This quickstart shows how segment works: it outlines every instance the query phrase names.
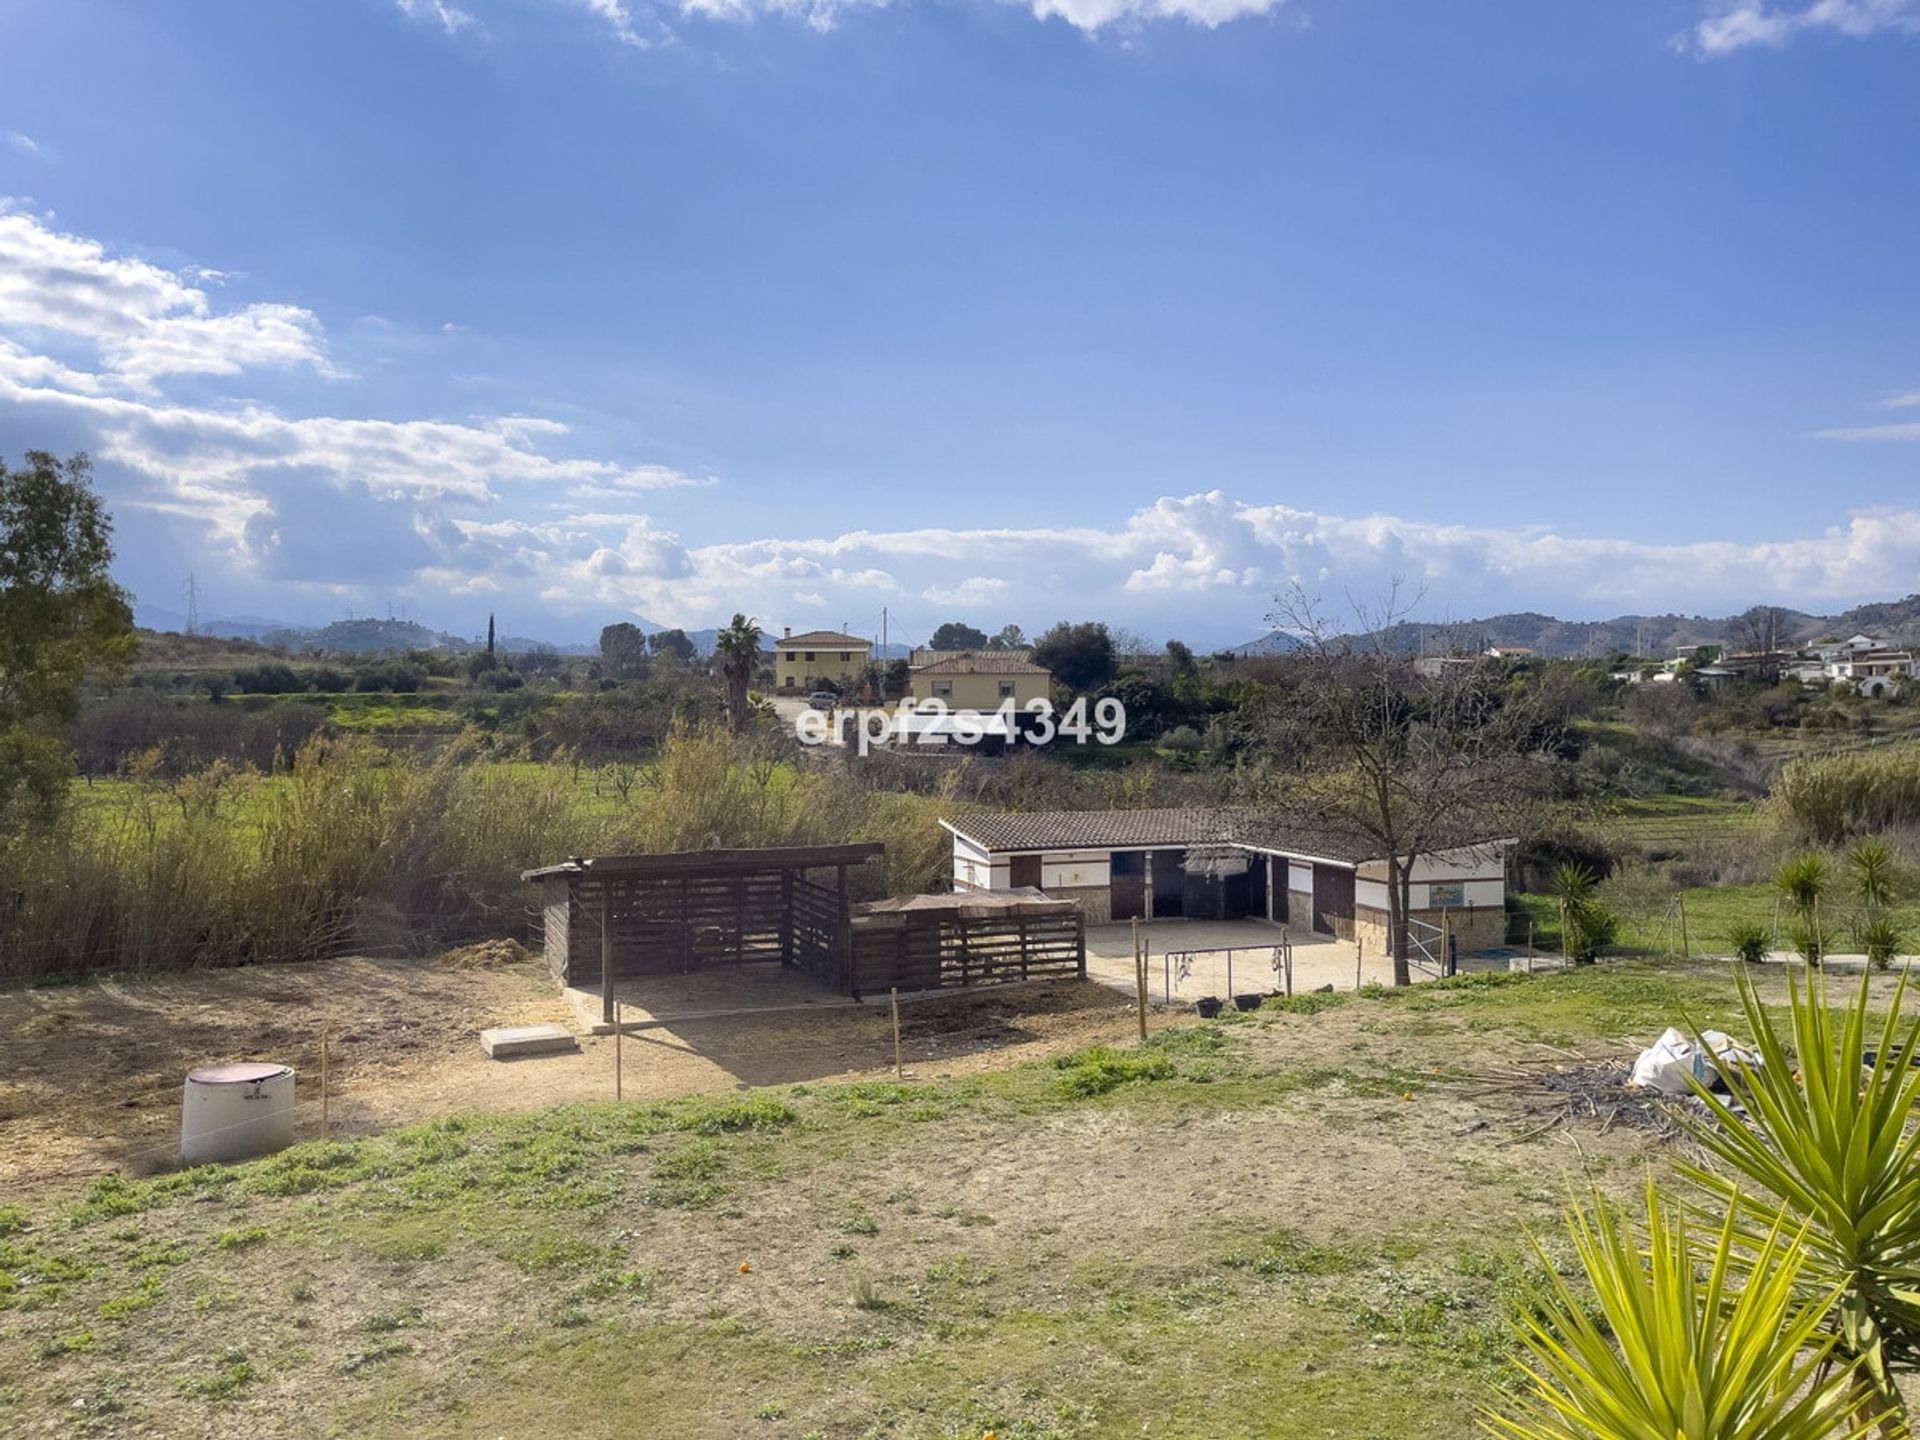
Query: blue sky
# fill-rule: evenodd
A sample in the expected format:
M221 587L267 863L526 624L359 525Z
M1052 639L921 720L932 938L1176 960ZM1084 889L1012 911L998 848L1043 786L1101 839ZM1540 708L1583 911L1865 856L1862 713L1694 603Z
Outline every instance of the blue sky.
M0 451L90 449L119 521L121 578L148 604L175 608L190 569L209 612L314 620L392 610L471 634L496 609L514 632L574 639L628 615L699 627L744 609L769 625L874 627L883 605L908 639L951 617L1029 628L1084 615L1211 644L1251 637L1292 579L1328 596L1408 582L1434 619L1523 607L1585 617L1634 610L1724 611L1767 599L1818 611L1920 588L1920 0L1395 4L1380 0L693 0L335 0L285 4L18 0L0 22Z

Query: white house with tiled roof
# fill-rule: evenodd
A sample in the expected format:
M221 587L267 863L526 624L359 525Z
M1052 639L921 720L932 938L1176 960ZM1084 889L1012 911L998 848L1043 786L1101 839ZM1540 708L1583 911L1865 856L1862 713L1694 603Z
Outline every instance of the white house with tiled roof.
M790 628L774 643L776 687L786 691L811 691L826 682L843 691L856 685L870 660L871 643L867 640L834 631L818 630L795 635Z

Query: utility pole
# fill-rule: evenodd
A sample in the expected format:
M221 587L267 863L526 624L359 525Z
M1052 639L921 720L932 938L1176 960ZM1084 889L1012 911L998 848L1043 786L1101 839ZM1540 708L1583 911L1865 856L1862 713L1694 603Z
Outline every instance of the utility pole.
M190 571L183 588L186 606L185 634L192 637L198 633L199 624L198 620L197 583L194 572Z

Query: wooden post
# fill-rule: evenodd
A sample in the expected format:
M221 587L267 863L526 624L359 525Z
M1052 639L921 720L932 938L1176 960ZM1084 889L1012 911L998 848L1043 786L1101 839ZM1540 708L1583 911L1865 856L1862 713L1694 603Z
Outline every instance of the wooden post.
M1528 973L1532 974L1534 970L1534 962L1536 954L1535 939L1535 920L1529 915L1528 924L1527 946L1528 954Z
M836 958L841 978L841 990L845 993L852 993L854 986L853 964L851 942L851 921L848 885L848 865L842 863L837 866Z
M1682 958L1691 958L1690 938L1688 929L1684 899L1684 894L1676 897L1681 939Z
M1140 923L1138 917L1133 917L1132 932L1137 1004L1138 1029L1141 1042L1145 1043L1148 1037L1147 1013L1148 1009L1148 972L1140 932Z
M901 1052L901 1035L898 1002L898 987L890 987L890 997L894 1060L897 1080L904 1078L903 1062Z
M1453 973L1450 920L1450 910L1442 908L1440 969L1443 977Z
M623 1099L622 1005L616 1000L614 1010L615 1097L617 1102Z
M610 875L601 880L601 974L603 997L603 1022L612 1023L614 1016L613 973L612 883Z
M1564 898L1559 902L1560 918L1560 933L1563 961L1570 966L1572 962L1570 947L1569 905Z
M320 1137L323 1142L329 1138L330 1124L330 1102L329 1091L330 1085L329 1062L330 1036L328 1030L323 1027L320 1036L320 1058L319 1062L320 1080Z
M1356 957L1356 992L1363 987L1363 976L1364 946L1357 923L1355 927Z

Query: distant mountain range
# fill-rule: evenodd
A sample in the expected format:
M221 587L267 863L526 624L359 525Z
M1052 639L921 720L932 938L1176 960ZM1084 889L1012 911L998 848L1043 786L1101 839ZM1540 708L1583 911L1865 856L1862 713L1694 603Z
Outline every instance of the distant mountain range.
M1733 616L1625 615L1599 621L1568 621L1537 612L1519 612L1454 622L1400 622L1385 634L1390 647L1406 653L1480 652L1492 647L1523 647L1545 657L1572 658L1620 653L1663 659L1682 647L1709 644L1746 648L1770 633L1782 649L1866 632L1900 644L1920 644L1920 593L1897 601L1872 603L1824 616L1778 607L1764 607ZM1297 646L1296 638L1277 631L1236 649L1236 653L1252 655L1282 653Z
M1598 621L1570 621L1533 611L1448 622L1401 622L1386 634L1390 646L1405 653L1479 652L1491 647L1523 647L1545 657L1570 658L1620 653L1664 659L1679 647L1708 644L1745 647L1769 626L1782 647L1865 632L1905 645L1920 645L1920 593L1896 601L1869 603L1827 616L1783 608L1723 617L1630 614ZM477 650L483 643L406 620L347 619L320 626L303 626L267 617L240 615L201 620L199 633L300 649L366 653L420 649ZM517 635L498 638L497 647L509 653L548 652L570 655L597 655L597 642L555 642ZM166 608L136 605L136 623L151 630L184 631L186 616ZM1297 647L1296 638L1274 630L1256 640L1230 648L1232 653L1246 655L1280 654ZM712 655L718 628L687 630L698 655ZM886 659L908 658L913 646L899 641L886 646ZM650 635L664 628L641 618L634 622ZM770 647L776 635L769 629L764 643Z
M431 649L470 652L483 648L484 641L439 631L413 621L369 618L342 619L322 626L304 626L273 618L243 615L201 619L196 633L220 638L252 640L290 650L330 651L365 654ZM496 648L506 653L551 653L590 656L599 654L598 642L558 642L513 635L496 637ZM166 632L185 632L186 614L163 607L135 604L135 622L143 629ZM711 656L719 633L718 627L686 631L698 655ZM885 658L907 658L913 648L901 642L884 646ZM633 622L650 635L667 628L641 618ZM774 638L770 632L763 642L770 649Z

